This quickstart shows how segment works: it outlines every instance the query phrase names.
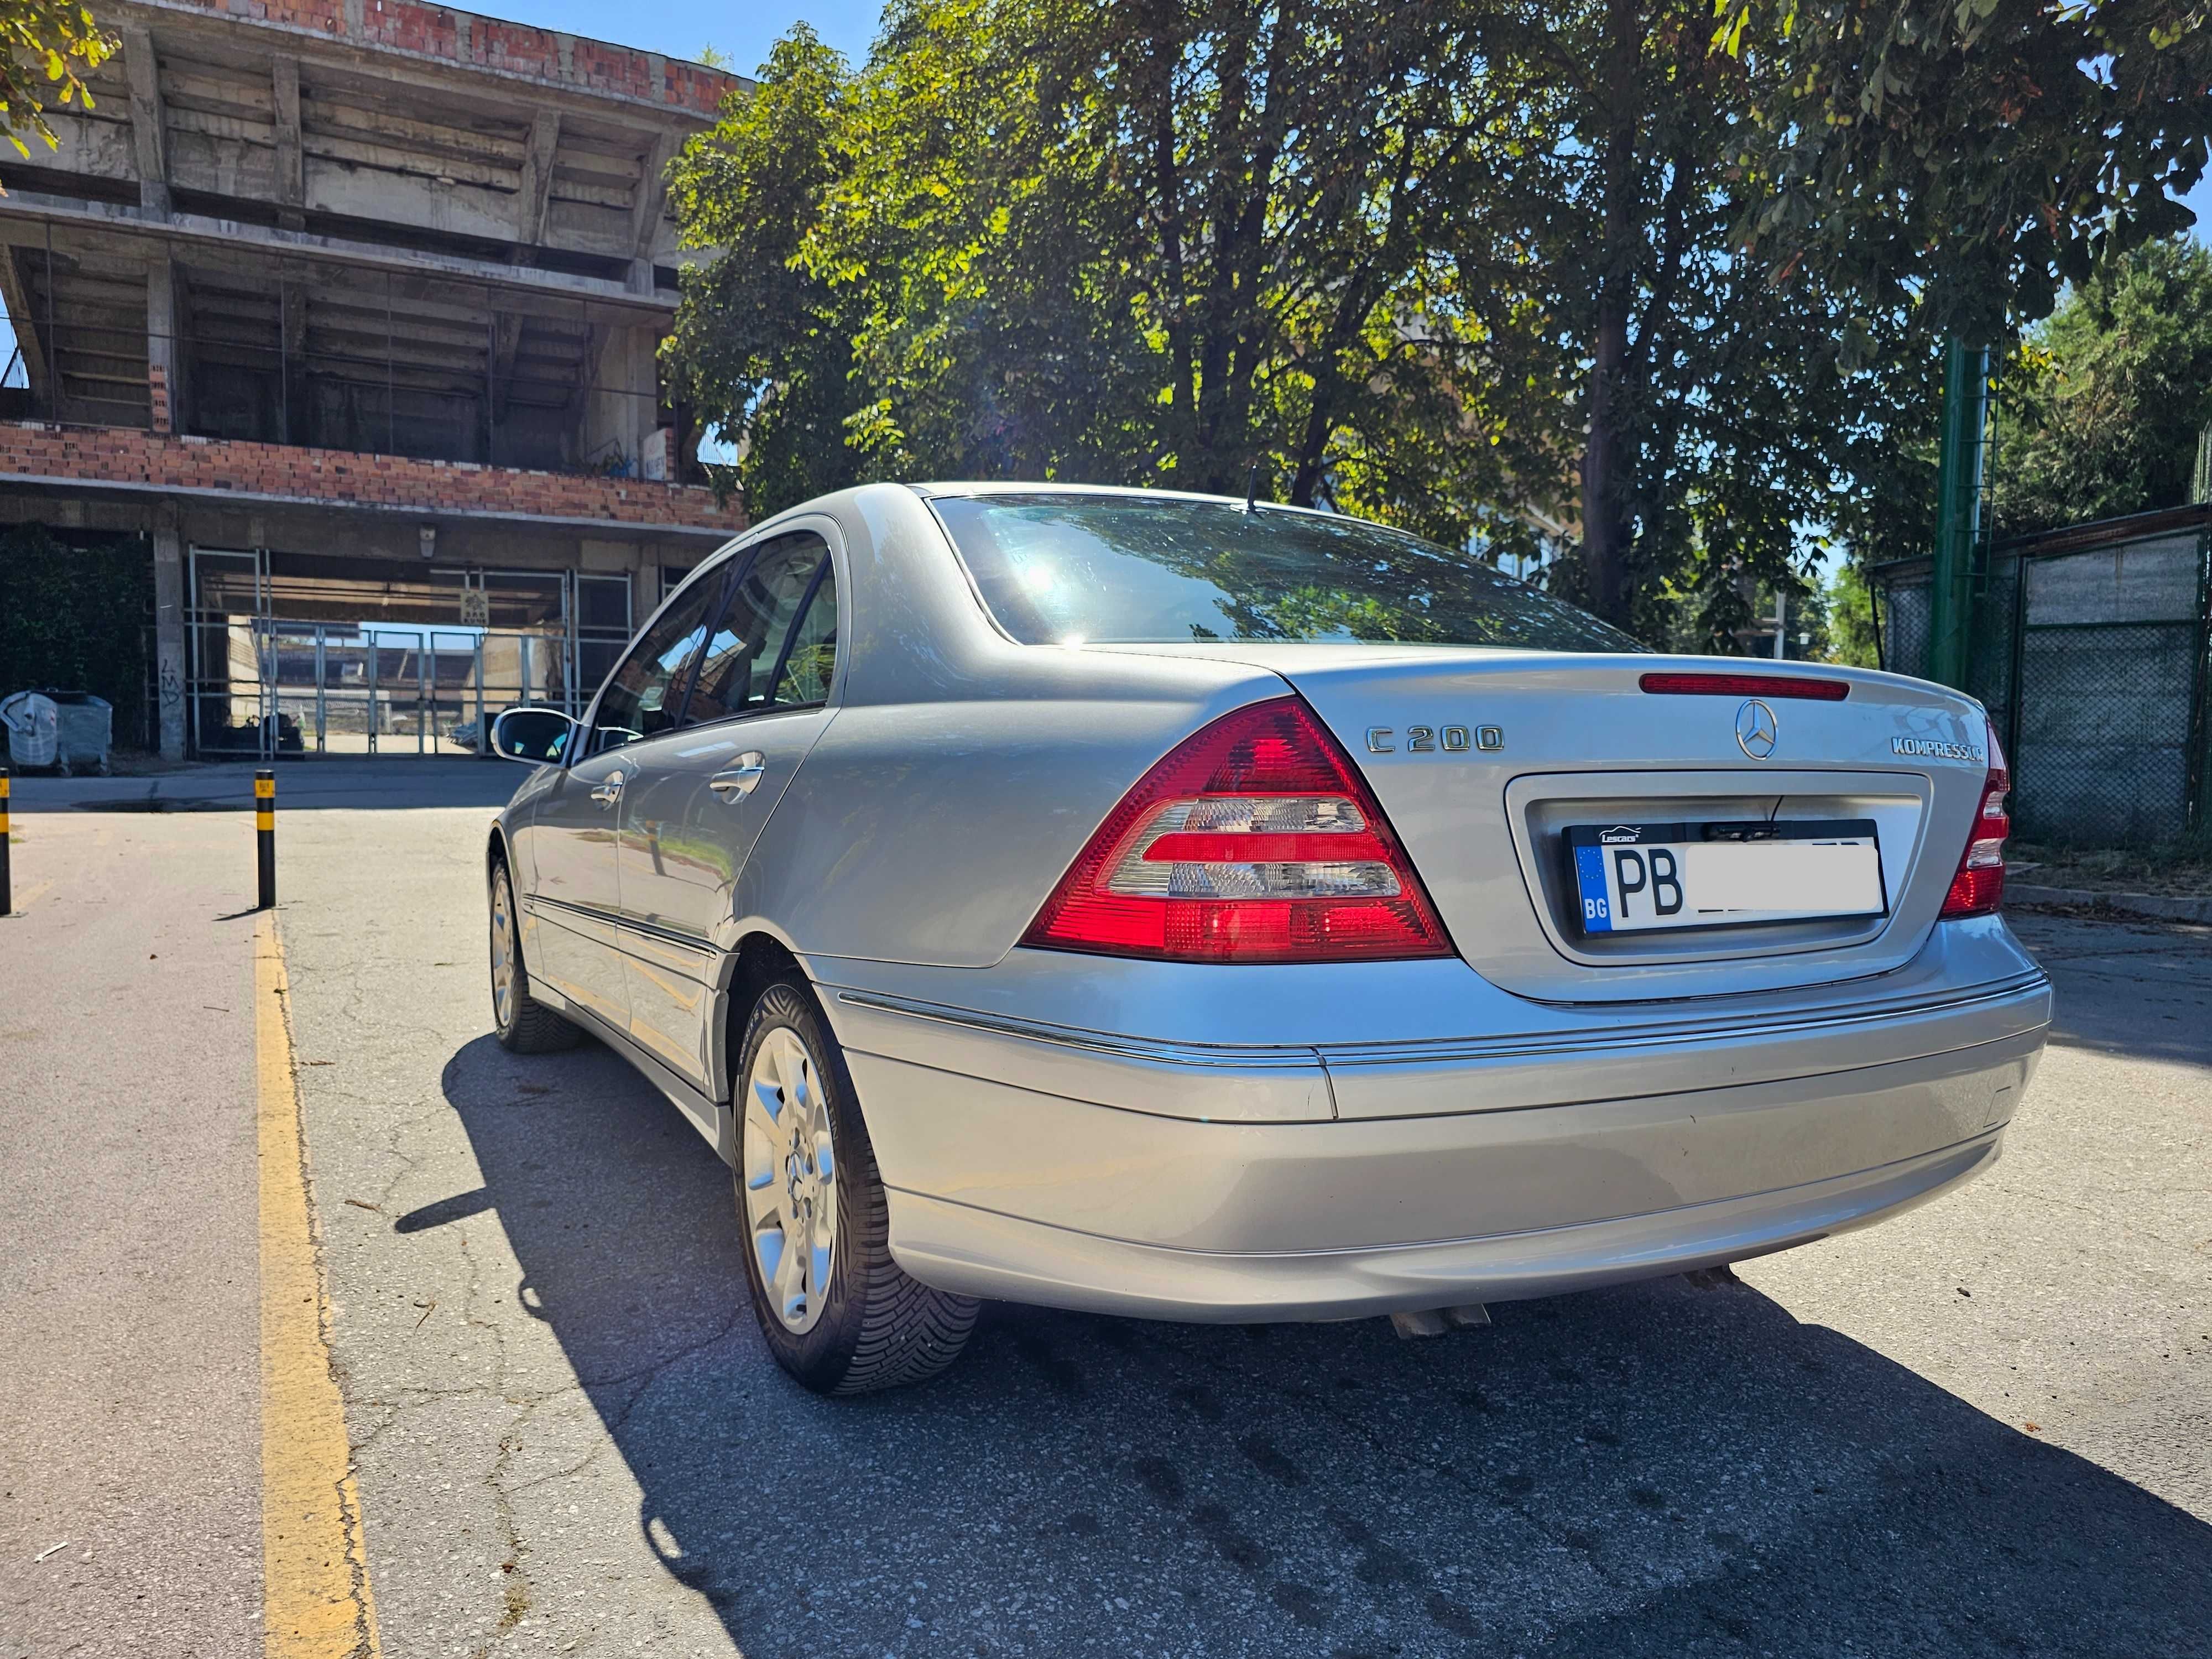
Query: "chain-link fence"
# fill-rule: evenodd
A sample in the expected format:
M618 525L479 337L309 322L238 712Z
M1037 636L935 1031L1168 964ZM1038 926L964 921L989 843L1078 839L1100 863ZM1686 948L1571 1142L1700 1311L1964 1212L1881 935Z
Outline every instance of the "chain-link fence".
M1988 707L2013 765L2014 813L2023 836L2047 842L2117 845L2160 842L2212 824L2212 757L2208 752L2208 633L2212 633L2212 506L2143 514L1998 544L1981 555L1974 577L1968 690ZM1931 621L1930 562L1915 559L1879 567L1873 574L1883 666L1905 674L1926 673Z

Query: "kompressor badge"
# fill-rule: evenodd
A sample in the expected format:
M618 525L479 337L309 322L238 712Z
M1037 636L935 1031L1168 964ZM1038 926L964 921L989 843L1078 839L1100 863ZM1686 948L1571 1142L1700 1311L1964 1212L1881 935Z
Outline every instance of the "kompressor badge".
M1986 751L1979 746L1930 738L1899 736L1891 739L1892 752L1900 756L1925 758L1937 758L1979 764L1986 764Z

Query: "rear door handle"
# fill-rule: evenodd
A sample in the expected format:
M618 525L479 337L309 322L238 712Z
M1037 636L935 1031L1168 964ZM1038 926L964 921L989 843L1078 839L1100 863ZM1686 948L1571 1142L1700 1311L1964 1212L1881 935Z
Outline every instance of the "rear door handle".
M590 798L595 802L603 805L612 805L620 799L624 782L624 775L619 771L609 774L605 781L590 790Z
M726 801L731 801L750 793L760 782L765 773L765 756L758 751L748 751L738 756L734 765L713 775L709 781L709 788Z

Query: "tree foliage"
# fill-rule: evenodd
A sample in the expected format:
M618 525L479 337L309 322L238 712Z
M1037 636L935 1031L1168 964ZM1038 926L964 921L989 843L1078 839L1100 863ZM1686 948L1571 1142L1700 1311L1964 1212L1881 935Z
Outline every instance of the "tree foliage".
M1140 0L1130 4L948 0L893 7L876 56L853 93L849 175L829 203L811 267L866 293L866 314L854 341L854 372L872 394L851 440L884 472L1076 478L1237 491L1254 476L1290 501L1336 501L1457 540L1468 532L1467 501L1504 495L1515 436L1485 404L1486 332L1475 318L1444 237L1475 150L1505 118L1472 68L1461 9L1423 3L1380 12L1337 1L1284 9L1230 0Z
M687 246L716 253L684 271L683 300L666 353L673 386L702 420L740 441L737 483L756 517L858 479L860 459L847 444L847 423L854 411L850 343L859 319L854 296L811 270L801 250L819 225L826 197L846 167L836 130L851 76L844 61L802 23L776 45L754 92L732 94L717 126L684 150L671 169L671 195Z
M1686 614L1695 641L1729 649L1747 625L1758 582L1800 587L1827 530L1864 518L1890 483L1890 462L1925 416L1922 398L1937 356L1917 307L1894 296L1876 305L1818 267L1777 276L1742 256L1732 234L1765 185L1736 160L1759 105L1775 93L1776 53L1730 52L1714 38L1708 4L1579 0L1563 5L1492 7L1481 57L1486 74L1512 77L1525 140L1478 191L1485 270L1468 287L1507 296L1539 323L1528 333L1544 368L1516 419L1547 428L1564 491L1557 514L1580 532L1555 578L1599 614L1653 639L1678 637Z
M1862 567L1856 562L1844 562L1831 576L1824 596L1828 628L1826 659L1843 665L1863 667L1881 667L1878 630L1872 590Z
M2000 530L2009 534L2185 503L2201 434L2212 418L2212 251L2197 242L2172 239L2147 244L2097 271L2023 341L2005 375L1996 506Z
M117 49L117 42L98 27L88 7L49 0L0 0L0 131L21 155L30 155L24 135L34 135L53 149L57 141L44 116L51 104L78 102L88 109L93 102L80 75L98 66Z
M688 238L717 254L686 274L670 368L707 417L742 439L741 479L754 514L866 477L1016 477L1162 485L1330 505L1495 553L1546 551L1553 587L1641 635L1734 648L1763 584L1802 592L1829 538L1875 556L1918 549L1928 526L1943 309L1930 302L1929 227L1994 191L1970 232L1989 241L2071 112L2120 121L2126 100L2164 95L2196 48L2116 15L2096 26L2117 46L2112 88L2038 104L2032 156L1994 128L1978 149L1954 131L1943 88L1995 118L2008 108L1978 56L2013 38L2006 0L1932 58L1913 31L1925 0L1880 7L1800 0L1715 13L1711 0L1412 0L1386 7L1312 0L894 0L868 64L854 69L799 28L678 167L678 201ZM2081 229L2101 196L2075 179L1975 294L2033 287L2022 270L2136 231ZM2113 178L2190 177L2185 122L2160 116ZM1813 33L1897 33L1885 69ZM1807 128L1869 84L1879 118ZM1888 180L1862 200L1860 172Z
M2203 0L1720 0L1723 41L1750 57L1767 56L1783 66L1740 157L1767 185L1742 228L1772 269L1816 260L1869 294L1919 300L1935 327L1979 342L2002 343L2017 325L2048 315L2063 283L2086 282L2099 259L2186 228L2192 216L2179 202L2205 173L2212 134L2212 9Z

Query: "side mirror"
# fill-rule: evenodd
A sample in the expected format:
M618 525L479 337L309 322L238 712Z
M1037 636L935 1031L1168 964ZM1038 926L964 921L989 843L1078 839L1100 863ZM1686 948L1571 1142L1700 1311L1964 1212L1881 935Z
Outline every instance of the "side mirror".
M578 723L560 710L538 707L518 707L503 711L493 721L490 736L490 750L503 758L530 764L557 763L564 757L576 732Z

